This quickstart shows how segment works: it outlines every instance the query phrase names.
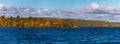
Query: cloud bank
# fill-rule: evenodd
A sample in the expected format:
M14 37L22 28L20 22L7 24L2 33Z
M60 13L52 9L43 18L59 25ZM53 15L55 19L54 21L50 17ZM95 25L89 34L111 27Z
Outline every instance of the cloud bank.
M18 15L22 17L30 17L28 16L37 17L44 17L59 18L71 18L78 19L93 20L100 20L105 21L116 22L120 22L120 9L118 9L111 7L105 7L96 3L92 3L92 4L83 8L79 8L67 9L60 9L56 10L42 9L44 8L39 9L35 9L28 7L20 7L12 6L8 8L7 8L2 4L0 4L0 15L5 15L6 17L10 17L11 16L16 17Z

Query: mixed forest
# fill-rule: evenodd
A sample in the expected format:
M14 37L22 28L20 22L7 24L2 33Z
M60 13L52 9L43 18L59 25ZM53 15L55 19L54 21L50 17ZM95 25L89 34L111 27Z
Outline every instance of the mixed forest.
M54 29L54 27L58 28L71 27L69 28L83 27L120 27L120 23L118 22L112 22L102 21L88 20L72 19L67 19L63 18L65 19L59 18L45 18L31 17L32 16L23 18L19 16L14 17L10 16L12 17L7 17L7 19L4 15L0 17L0 26L3 27L53 27Z
M12 16L7 18L4 17L6 16L1 16L0 19L0 26L5 27L60 27L58 28L67 27L77 27L77 25L71 22L66 21L61 19L56 18L52 19L54 18L34 18L30 16L31 17L23 18L19 16L13 18Z

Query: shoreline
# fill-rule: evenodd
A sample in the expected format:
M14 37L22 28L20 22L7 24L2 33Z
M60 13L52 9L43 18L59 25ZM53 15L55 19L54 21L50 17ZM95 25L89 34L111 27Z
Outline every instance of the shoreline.
M78 26L75 24L76 23L66 21L62 19L57 19L43 18L0 18L0 26L3 27L29 27L27 28L32 27L42 27L42 28L44 27L47 28L45 27L50 28L74 28Z

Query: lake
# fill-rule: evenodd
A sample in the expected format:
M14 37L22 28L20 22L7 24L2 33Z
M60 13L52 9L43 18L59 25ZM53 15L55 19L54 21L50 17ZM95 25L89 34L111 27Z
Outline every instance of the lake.
M9 27L0 27L0 44L94 44L98 43L101 44L105 43L103 44L108 44L113 43L120 44L120 27L88 27L72 28L25 28Z

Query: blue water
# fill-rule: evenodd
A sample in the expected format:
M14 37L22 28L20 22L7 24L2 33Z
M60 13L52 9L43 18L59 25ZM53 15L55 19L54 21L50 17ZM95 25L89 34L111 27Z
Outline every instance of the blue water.
M120 44L120 27L88 27L72 28L23 28L7 27L0 27L0 44L94 44L92 43L96 44L97 43L101 44L105 43L103 44L108 44L113 43Z

